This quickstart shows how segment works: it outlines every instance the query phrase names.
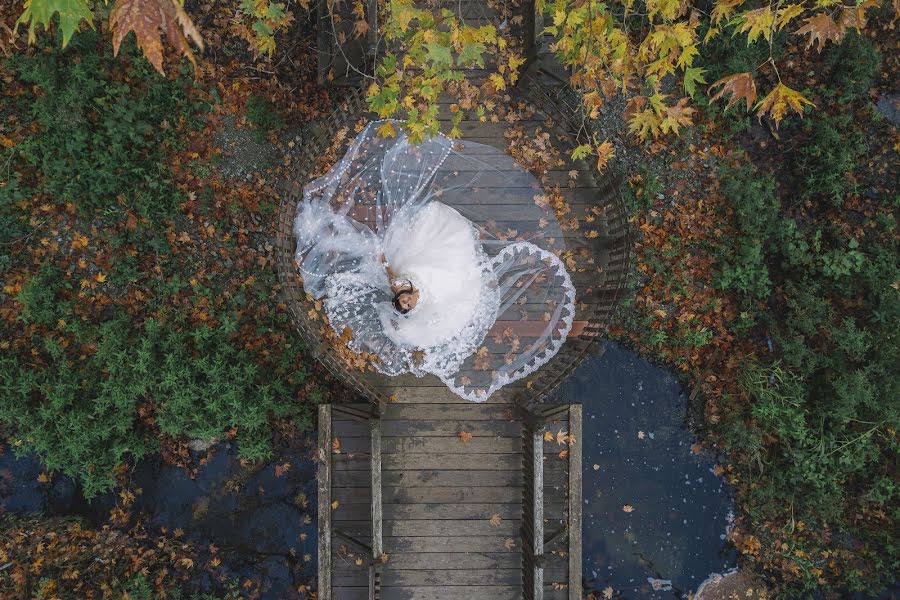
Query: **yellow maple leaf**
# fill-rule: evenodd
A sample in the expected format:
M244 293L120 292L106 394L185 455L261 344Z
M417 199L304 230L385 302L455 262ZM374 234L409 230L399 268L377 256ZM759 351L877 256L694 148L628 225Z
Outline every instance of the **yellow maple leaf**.
M737 24L736 33L747 33L747 41L748 45L752 44L756 39L761 38L767 39L772 32L776 16L769 4L760 8L744 12L738 15L732 20L732 24Z
M776 86L766 97L759 101L755 107L757 110L756 114L760 120L764 115L769 114L774 121L775 121L776 129L789 110L793 110L802 116L804 106L808 105L815 107L814 103L807 99L800 93L779 82Z
M380 137L385 138L392 138L396 136L396 129L391 121L387 121L380 126L379 125L377 132Z
M100 283L101 283L105 282L107 278L106 274L102 273L103 272L98 272L95 276L96 281Z

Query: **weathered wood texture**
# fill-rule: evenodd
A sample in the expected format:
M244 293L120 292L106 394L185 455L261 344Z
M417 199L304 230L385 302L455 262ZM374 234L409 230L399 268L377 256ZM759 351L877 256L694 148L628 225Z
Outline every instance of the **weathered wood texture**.
M320 531L320 543L331 544L331 553L322 547L320 574L320 598L464 598L475 600L502 598L560 598L567 587L580 590L580 572L565 557L571 547L580 545L580 526L568 534L564 525L581 497L573 498L570 474L577 461L571 458L580 440L571 406L545 407L549 421L512 403L482 404L388 403L380 415L366 417L366 404L320 408L320 465L330 465L329 473L321 473L320 490L320 527L330 518L332 530ZM575 442L567 443L565 433L571 433ZM552 433L552 442L544 438L545 432ZM322 461L323 451L332 454Z

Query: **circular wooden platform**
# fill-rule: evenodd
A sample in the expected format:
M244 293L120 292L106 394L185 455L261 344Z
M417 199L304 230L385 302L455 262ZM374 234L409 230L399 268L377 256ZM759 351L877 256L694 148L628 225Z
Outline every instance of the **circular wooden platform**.
M463 141L484 144L484 160L498 169L497 188L486 189L478 204L476 224L495 235L514 230L516 237L528 239L533 232L522 231L522 224L537 222L544 214L552 227L560 225L552 240L566 264L577 292L575 323L561 351L537 372L494 393L489 402L517 401L526 406L540 401L578 366L604 331L625 285L630 247L626 209L618 193L619 181L597 179L595 169L581 161L571 161L570 155L577 142L571 132L577 131L555 90L526 77L487 121L462 121ZM338 377L372 402L466 402L452 394L436 377L417 378L411 375L390 378L377 373L363 359L348 356L341 341L322 319L316 303L304 293L294 260L296 241L291 228L304 183L321 174L341 157L345 148L368 118L361 90L348 90L346 101L325 120L314 124L311 139L295 149L293 179L287 182L278 217L277 266L283 297L298 329L314 355ZM518 173L510 154L542 181L544 196L524 205L520 195L503 194ZM527 342L541 322L504 315L485 341L486 351L491 352L492 336L509 332ZM435 180L455 174L452 155ZM441 108L441 117L450 119L449 103Z

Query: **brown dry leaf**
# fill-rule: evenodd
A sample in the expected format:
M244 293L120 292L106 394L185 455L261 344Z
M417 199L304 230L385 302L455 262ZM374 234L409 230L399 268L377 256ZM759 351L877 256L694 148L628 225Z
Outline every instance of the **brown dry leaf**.
M713 83L708 89L708 95L714 87L721 85L722 87L715 95L711 96L711 101L717 100L723 97L726 93L731 94L725 108L726 110L741 100L745 100L746 104L746 109L749 111L757 97L757 93L755 83L750 72L745 72L725 77Z
M629 513L633 512L634 508L631 504L625 504L622 509L624 513Z
M507 538L504 543L504 548L509 551L511 551L515 549L515 540L511 538Z
M548 431L547 430L544 434L543 438L545 442L552 442L554 439L552 432Z
M568 437L568 432L565 432L560 429L556 435L556 441L558 445L566 445Z
M194 564L192 559L186 557L181 559L178 562L179 565L187 569L192 569Z
M603 597L608 600L612 599L614 594L614 589L610 586L606 586L608 587L605 587L602 593L603 593Z
M823 11L823 12L807 18L802 21L806 24L799 28L793 33L796 35L809 35L806 47L809 50L815 43L817 52L821 52L827 42L831 41L835 43L840 43L846 32L846 27L841 23L834 21L828 13Z
M458 434L459 439L464 443L468 443L469 442L473 439L473 435L471 433L464 431L460 431Z
M339 505L339 501L335 500L331 503L331 509L333 510L337 510L340 504Z
M699 455L701 451L702 447L700 443L693 443L691 447L691 453L695 455Z
M615 155L615 149L612 143L605 139L601 144L599 144L596 150L597 157L597 170L601 172L605 170L609 162Z
M110 14L109 25L113 38L114 55L117 55L122 41L130 31L134 31L138 44L148 60L160 74L165 74L163 67L163 49L160 32L165 33L168 42L181 54L187 57L196 69L197 65L196 60L190 48L188 37L203 51L204 44L199 32L182 6L175 0L117 0Z
M291 465L288 461L279 465L276 465L274 470L276 477L280 478L290 469Z
M335 437L334 437L332 441L332 450L334 454L340 454L341 452L341 444L339 438Z
M354 30L357 37L361 37L366 35L369 30L369 25L367 21L363 19L358 19L354 24Z
M502 519L500 515L498 514L492 514L489 521L491 525L495 527L499 527L502 523Z
M564 459L567 458L569 452L567 451L569 450L561 450L558 455L560 459Z

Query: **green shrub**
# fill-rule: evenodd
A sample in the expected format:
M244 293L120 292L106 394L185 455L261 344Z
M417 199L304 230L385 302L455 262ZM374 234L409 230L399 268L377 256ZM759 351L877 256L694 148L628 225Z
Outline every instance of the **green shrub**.
M853 174L866 147L863 135L854 124L849 115L843 114L832 116L817 112L808 119L803 126L804 138L799 144L794 154L794 167L801 184L800 194L802 198L822 198L835 207L841 206L847 194L857 190Z
M720 268L713 282L720 289L732 291L748 301L763 300L770 296L771 284L766 250L778 242L786 226L780 212L780 204L774 194L775 184L771 177L759 175L753 167L724 168L720 173L722 194L728 199L733 212L733 224L736 231L736 239L724 239L713 250Z
M840 44L829 44L824 54L824 63L827 75L825 79L829 82L828 93L836 94L839 100L843 102L850 102L865 97L873 84L881 62L881 56L872 43L857 31L851 28Z
M24 140L15 150L25 162L42 173L37 188L58 202L72 202L85 214L96 209L115 211L131 206L146 215L167 214L178 204L179 194L172 181L166 158L169 152L184 145L175 128L180 118L190 118L201 106L188 101L186 90L191 84L187 77L171 81L157 74L128 40L123 46L123 55L116 59L100 34L86 30L74 36L66 50L45 39L45 47L32 54L16 54L7 62L15 75L34 91L21 101L39 126L38 132Z
M21 290L18 299L24 306L21 321L54 330L63 319L62 334L71 342L68 353L59 336L33 333L30 344L39 350L40 360L13 355L0 357L0 419L22 443L17 451L36 450L49 469L57 469L82 481L87 498L115 485L114 469L128 457L137 459L157 449L156 433L138 423L138 405L153 403L159 429L166 434L209 440L236 426L240 455L252 461L266 457L271 453L268 419L274 416L293 416L302 431L310 426L308 409L295 400L293 389L305 379L305 372L291 370L294 356L277 357L264 371L234 342L235 321L223 315L220 327L190 327L178 313L136 324L125 310L118 309L98 328L84 323L73 310L69 287L56 267L46 266ZM97 349L82 356L83 348L92 346Z
M281 111L270 101L266 98L253 94L248 99L246 105L246 115L248 120L255 130L258 139L265 139L265 133L272 131L279 131L284 127L285 123L284 117Z

